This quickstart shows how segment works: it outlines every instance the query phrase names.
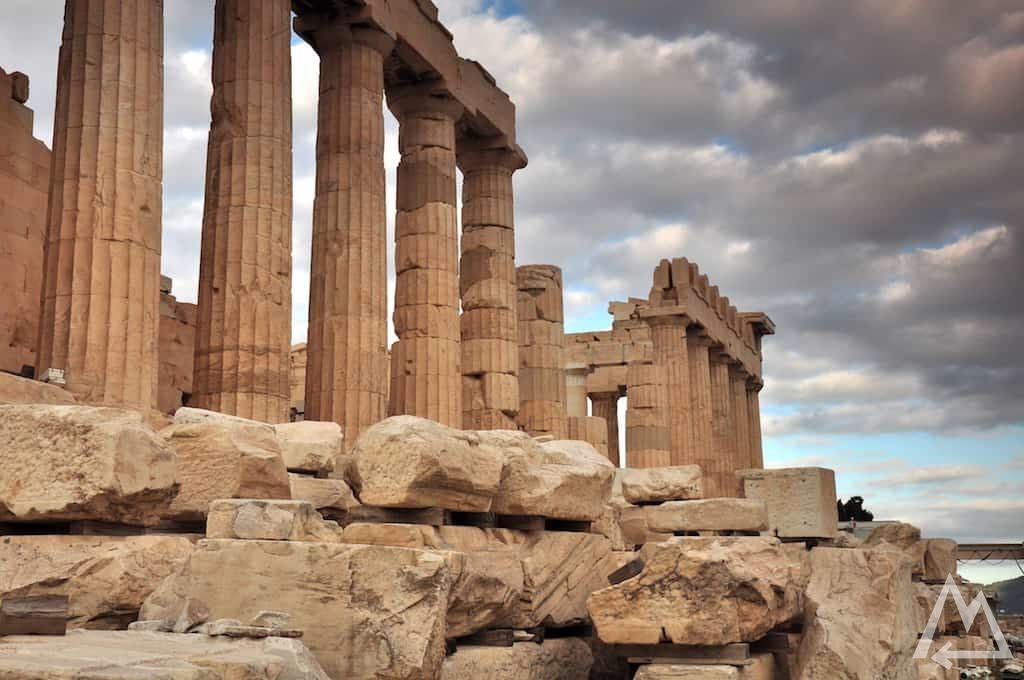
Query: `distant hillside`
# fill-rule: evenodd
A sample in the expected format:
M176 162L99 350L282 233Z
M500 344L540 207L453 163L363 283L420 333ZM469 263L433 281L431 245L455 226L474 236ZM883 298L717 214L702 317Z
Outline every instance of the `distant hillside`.
M1024 576L1011 580L995 583L990 587L999 593L999 609L1004 611L1009 614L1013 614L1024 615Z

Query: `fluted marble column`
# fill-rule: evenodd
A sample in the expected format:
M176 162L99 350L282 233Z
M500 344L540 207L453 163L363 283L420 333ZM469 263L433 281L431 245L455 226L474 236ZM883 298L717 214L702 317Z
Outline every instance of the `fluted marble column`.
M693 441L693 412L692 407L693 393L687 332L688 319L683 315L651 317L647 320L650 327L653 347L653 363L660 369L664 392L664 418L668 433L671 465L695 464Z
M550 435L558 439L565 439L569 434L566 407L566 395L564 313L562 271L553 265L525 265L517 268L517 309L519 329L520 397L518 421L521 428L532 435Z
M63 372L67 388L82 401L150 408L156 406L162 197L163 99L163 0L67 0L58 69L54 133L37 369L41 376L53 368Z
M463 386L463 427L472 430L515 429L520 400L516 293L513 173L526 165L526 158L518 149L476 149L472 141L461 141L457 161L463 173L461 258L459 271L462 314L460 318Z
M736 454L732 466L732 470L751 468L752 459L750 440L750 424L747 391L747 373L742 369L734 366L730 372L730 378L736 437Z
M664 467L673 464L670 447L670 428L666 425L665 388L663 380L665 369L662 365L637 362L627 366L626 453L627 467L634 468Z
M462 403L461 336L459 316L458 242L456 204L456 151L455 124L462 115L462 107L453 99L415 87L388 91L388 104L400 124L399 144L401 155L397 180L395 330L399 339L392 349L390 415L416 415L461 429L463 418Z
M594 416L602 418L606 421L607 433L607 447L609 460L618 468L621 464L619 445L619 432L618 403L620 396L618 392L605 392L589 394Z
M764 468L762 438L760 414L759 394L764 384L757 380L749 380L747 386L747 405L749 422L750 450L750 468Z
M292 112L290 31L291 0L216 0L214 31L212 121L209 135L196 336L194 385L191 403L198 407L272 423L287 422L290 402L289 365L291 335Z
M736 496L738 491L737 484L733 473L736 459L736 428L733 410L733 397L728 358L723 355L715 355L711 356L710 369L711 379L713 451L704 469L705 493L706 497L727 497Z
M333 24L315 33L315 43L321 59L316 172L305 401L306 420L336 421L343 427L347 445L352 445L363 430L387 416L387 269L383 99L384 80L383 60L394 44L385 34L369 29L353 29L341 24Z
M714 466L713 411L711 388L710 343L708 337L695 327L689 327L687 344L691 393L691 425L692 437L687 462L699 465L705 470Z

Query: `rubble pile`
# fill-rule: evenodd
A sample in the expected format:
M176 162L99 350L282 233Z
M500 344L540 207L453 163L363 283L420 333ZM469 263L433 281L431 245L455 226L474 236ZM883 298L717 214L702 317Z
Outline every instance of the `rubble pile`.
M409 415L391 418L370 427L346 449L340 427L315 421L276 426L184 407L158 432L134 411L71 405L0 406L1 462L28 482L6 478L0 490L5 535L0 541L0 602L66 597L67 638L5 637L0 644L0 677L130 678L148 663L175 678L328 678L596 680L707 678L816 680L823 677L951 680L963 669L943 667L941 650L992 649L991 630L962 620L954 602L945 602L927 659L913 659L916 646L949 575L956 575L955 542L925 538L911 525L883 524L862 542L836 530L831 471L815 469L741 471L746 498L706 498L699 466L617 470L586 442L537 439L515 431L462 431ZM968 602L981 590L958 580Z

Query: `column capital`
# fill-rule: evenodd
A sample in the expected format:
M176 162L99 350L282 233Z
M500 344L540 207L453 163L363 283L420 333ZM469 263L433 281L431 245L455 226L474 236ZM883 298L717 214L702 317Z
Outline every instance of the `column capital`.
M688 328L692 321L686 314L672 313L659 314L655 313L647 313L654 310L647 310L641 313L641 318L648 326L653 327L659 326L662 327L666 326Z
M604 399L611 400L616 400L616 401L624 396L622 390L618 390L614 391L610 391L588 392L588 396L593 400L600 400Z
M750 376L747 380L747 390L749 391L760 392L764 387L764 383L762 379L756 376Z
M293 23L294 31L304 39L321 56L344 45L353 43L363 45L374 49L386 57L390 55L395 45L395 37L380 29L362 26L354 26L342 17L330 17L320 14L311 14L296 17Z
M465 173L485 169L500 169L511 174L526 167L528 163L528 159L522 149L518 145L514 148L489 146L487 140L459 138L457 142L457 165Z
M412 84L387 87L387 106L399 120L408 116L418 114L432 114L446 117L456 122L461 118L465 109L451 94L442 81L435 80Z

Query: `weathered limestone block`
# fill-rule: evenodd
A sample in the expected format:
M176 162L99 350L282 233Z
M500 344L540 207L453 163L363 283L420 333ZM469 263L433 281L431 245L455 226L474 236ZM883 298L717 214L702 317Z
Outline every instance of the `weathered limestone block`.
M614 471L610 461L585 442L562 440L539 444L524 433L505 431L483 431L477 433L484 444L501 450L504 455L504 468L501 474L500 486L491 509L498 514L537 516L570 520L591 521L599 518L610 496Z
M326 522L309 502L286 500L245 500L231 499L214 501L210 505L207 520L207 538L223 539L338 542L342 531L335 522Z
M0 372L0 404L73 404L77 401L71 393L58 386L5 373Z
M936 538L938 539L926 539L922 569L924 579L930 581L945 581L948 576L957 576L957 556L958 546L957 542L951 539Z
M232 618L247 622L265 609L290 614L290 626L304 631L303 641L330 677L357 680L392 678L396 680L427 680L438 677L444 655L445 618L452 581L451 555L399 548L357 545L270 541L202 540L184 567L168 579L145 603L140 619L175 619L190 601L204 603L211 619ZM232 587L224 587L228 578Z
M411 416L396 416L368 428L356 443L352 453L353 464L351 481L360 501L367 505L396 508L440 507L458 511L483 512L491 509L492 501L501 483L504 458L502 452L487 444L475 433L453 429L428 420Z
M802 591L806 581L805 564L775 538L678 538L646 545L639 555L645 567L639 576L593 593L587 605L600 639L607 643L655 644L663 641L689 645L718 645L757 640L774 628L797 617L802 609Z
M0 599L9 596L67 596L69 600L69 628L113 629L126 627L136 616L143 602L165 578L182 565L193 549L192 540L178 536L132 536L120 537L35 535L0 537Z
M173 421L174 425L197 424L204 424L239 425L259 426L267 430L273 430L273 426L263 422L241 417L204 409L189 407L181 407L175 411Z
M346 482L340 479L322 479L300 474L289 474L291 499L310 502L316 510L329 509L333 510L348 511L361 505Z
M915 605L909 563L898 555L880 550L850 550L831 548L815 548L810 555L810 581L806 590L806 604L804 616L804 633L797 655L797 680L819 680L823 678L849 678L853 680L909 680L914 677L913 653L919 631L915 628Z
M741 479L745 498L762 500L767 504L770 530L781 538L832 538L837 534L836 491L834 470L810 467L806 468L740 470L736 474Z
M327 473L333 471L343 451L343 436L341 427L337 423L329 422L303 421L274 425L283 459L288 470L292 472Z
M622 494L626 501L634 504L699 499L703 497L703 482L701 468L695 465L623 470L622 477Z
M911 565L913 575L919 577L923 576L925 568L925 554L928 547L927 542L921 539L920 529L912 525L904 523L893 522L876 526L862 544L864 548L888 551L902 554Z
M743 666L705 665L652 664L640 666L633 680L775 680L776 666L773 656L769 654L756 654L751 656L751 664Z
M66 405L0 405L0 520L32 521L47 520L97 520L137 524L153 524L167 507L175 493L175 455L145 423L140 413L123 409Z
M593 662L591 651L586 641L578 638L548 639L541 644L527 642L517 643L510 647L462 647L446 659L442 668L441 680L479 680L485 678L508 680L586 680Z
M353 523L345 527L341 540L346 543L450 551L464 553L464 559L451 561L453 583L449 599L446 625L447 637L460 637L497 626L499 622L507 622L524 596L524 576L522 563L515 549L520 533L509 530L451 526L437 527L409 524L373 524Z
M932 659L938 654L941 658L943 647L947 654L955 654L959 651L992 651L994 647L991 639L969 636L942 636L934 639L931 643L924 658L915 659L916 675L912 675L913 680L959 680L963 677L989 677L980 674L976 675L961 675L961 665L966 670L969 665L982 665L982 660L946 658L951 667L947 669Z
M632 558L632 553L613 553L609 542L604 537L593 534L574 532L538 532L531 535L519 551L523 561L526 591L524 599L510 622L512 628L529 628L540 626L559 628L586 623L589 619L587 603L591 594L607 585L609 576Z
M141 680L158 678L162 680L330 680L300 640L277 637L256 640L154 632L90 631L73 631L65 637L16 637L0 638L0 680Z
M673 533L656 532L650 529L647 522L646 508L628 505L621 508L620 512L619 521L623 536L628 544L639 545L667 540L673 537Z
M200 520L205 518L210 503L215 500L233 498L249 498L290 499L289 480L273 428L263 424L250 424L242 419L230 420L207 419L206 423L174 425L160 432L177 456L178 468L177 479L181 489L163 516L183 520Z
M612 553L610 543L602 536L577 532L526 532L514 530L448 526L442 527L389 524L352 524L344 529L343 542L455 551L466 555L465 565L455 578L448 616L449 638L489 628L530 628L538 626L561 627L584 623L588 620L586 601L592 592L607 585L607 578L633 553Z
M674 501L643 507L647 520L647 526L650 531L667 533L701 531L734 531L757 532L764 530L768 524L768 516L765 504L758 500L726 498L685 501Z
M640 667L635 675L633 680L741 680L740 669L732 666L712 665L684 665L662 664L648 664Z

